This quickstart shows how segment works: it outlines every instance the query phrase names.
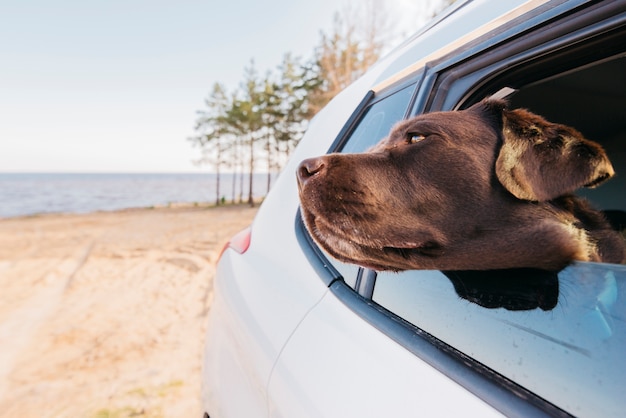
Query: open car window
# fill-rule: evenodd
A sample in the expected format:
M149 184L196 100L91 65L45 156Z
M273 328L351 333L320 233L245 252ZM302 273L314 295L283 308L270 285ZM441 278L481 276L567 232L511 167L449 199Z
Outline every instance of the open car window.
M624 115L626 111L626 54L619 55L566 73L559 76L540 81L520 89L509 98L511 108L528 108L549 120L574 127L587 138L601 144L613 165L617 175L597 188L582 188L576 193L591 201L598 208L608 212L608 217L614 221L614 228L622 230L626 228L626 124Z

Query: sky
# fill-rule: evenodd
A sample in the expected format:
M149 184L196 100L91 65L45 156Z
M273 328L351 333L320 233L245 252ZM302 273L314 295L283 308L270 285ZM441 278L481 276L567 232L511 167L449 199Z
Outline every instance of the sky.
M286 52L308 60L319 41L321 31L330 34L334 15L359 0L272 0L268 1L248 0L92 0L26 0L0 2L0 172L200 172L209 170L193 163L201 154L186 138L193 135L196 112L204 108L204 100L214 83L221 82L232 92L243 78L243 69L253 60L260 75L277 68ZM396 18L394 26L401 33L411 34L423 25L434 0L388 0L379 2L389 8L388 15Z

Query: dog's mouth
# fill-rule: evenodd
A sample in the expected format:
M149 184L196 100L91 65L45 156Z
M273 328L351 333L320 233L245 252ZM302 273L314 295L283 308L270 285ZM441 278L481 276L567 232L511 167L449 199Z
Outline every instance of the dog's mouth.
M383 247L382 251L387 254L395 254L406 259L408 259L416 255L430 257L438 257L443 255L444 249L439 243L433 241L429 241L418 245L419 244L415 244L408 246L398 246L400 247L387 246Z
M306 227L313 238L325 251L338 260L379 271L397 271L411 269L415 264L415 258L435 258L444 254L444 248L436 242L431 240L423 242L394 242L385 237L375 237L365 234L348 233L336 224L317 216L303 208L302 212Z
M594 188L601 184L607 180L613 175L609 173L604 173L591 182L584 185L583 187L588 188Z

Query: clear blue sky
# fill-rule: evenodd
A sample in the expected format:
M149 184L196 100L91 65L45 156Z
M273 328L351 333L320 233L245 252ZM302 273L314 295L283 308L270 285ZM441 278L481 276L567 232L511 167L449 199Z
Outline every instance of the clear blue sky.
M253 0L181 0L177 1L145 0L82 1L78 0L25 0L0 2L0 172L20 171L85 172L193 172L207 170L191 164L200 154L185 138L194 134L195 112L203 107L203 101L213 83L220 82L234 90L242 78L243 69L253 58L260 73L277 67L286 51L308 59L319 40L320 31L330 32L334 13L341 10L351 0L323 0L311 1L277 0L264 2ZM423 25L426 4L438 1L387 0L379 2L389 8L389 16L403 16L397 25L407 34Z

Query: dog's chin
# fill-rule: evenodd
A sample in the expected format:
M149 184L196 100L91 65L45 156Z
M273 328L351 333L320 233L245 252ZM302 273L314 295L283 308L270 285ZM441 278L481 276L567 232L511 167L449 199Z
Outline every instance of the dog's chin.
M394 264L392 265L378 258L376 252L381 252L384 250L365 247L348 240L335 236L322 235L318 233L313 235L315 240L325 251L338 260L343 262L352 264L378 271L399 271L408 269L410 267L401 267Z
M425 258L436 258L443 254L443 250L437 243L429 242L419 244L409 243L397 243L387 242L374 246L359 242L354 236L348 236L333 224L316 216L303 209L303 216L307 229L317 244L333 257L343 262L354 264L377 271L400 271L420 268Z
M304 223L309 233L313 238L316 243L332 256L344 262L359 264L356 260L355 256L359 251L359 246L352 240L347 237L343 237L331 228L328 224L312 213L304 209L303 206L302 211Z

